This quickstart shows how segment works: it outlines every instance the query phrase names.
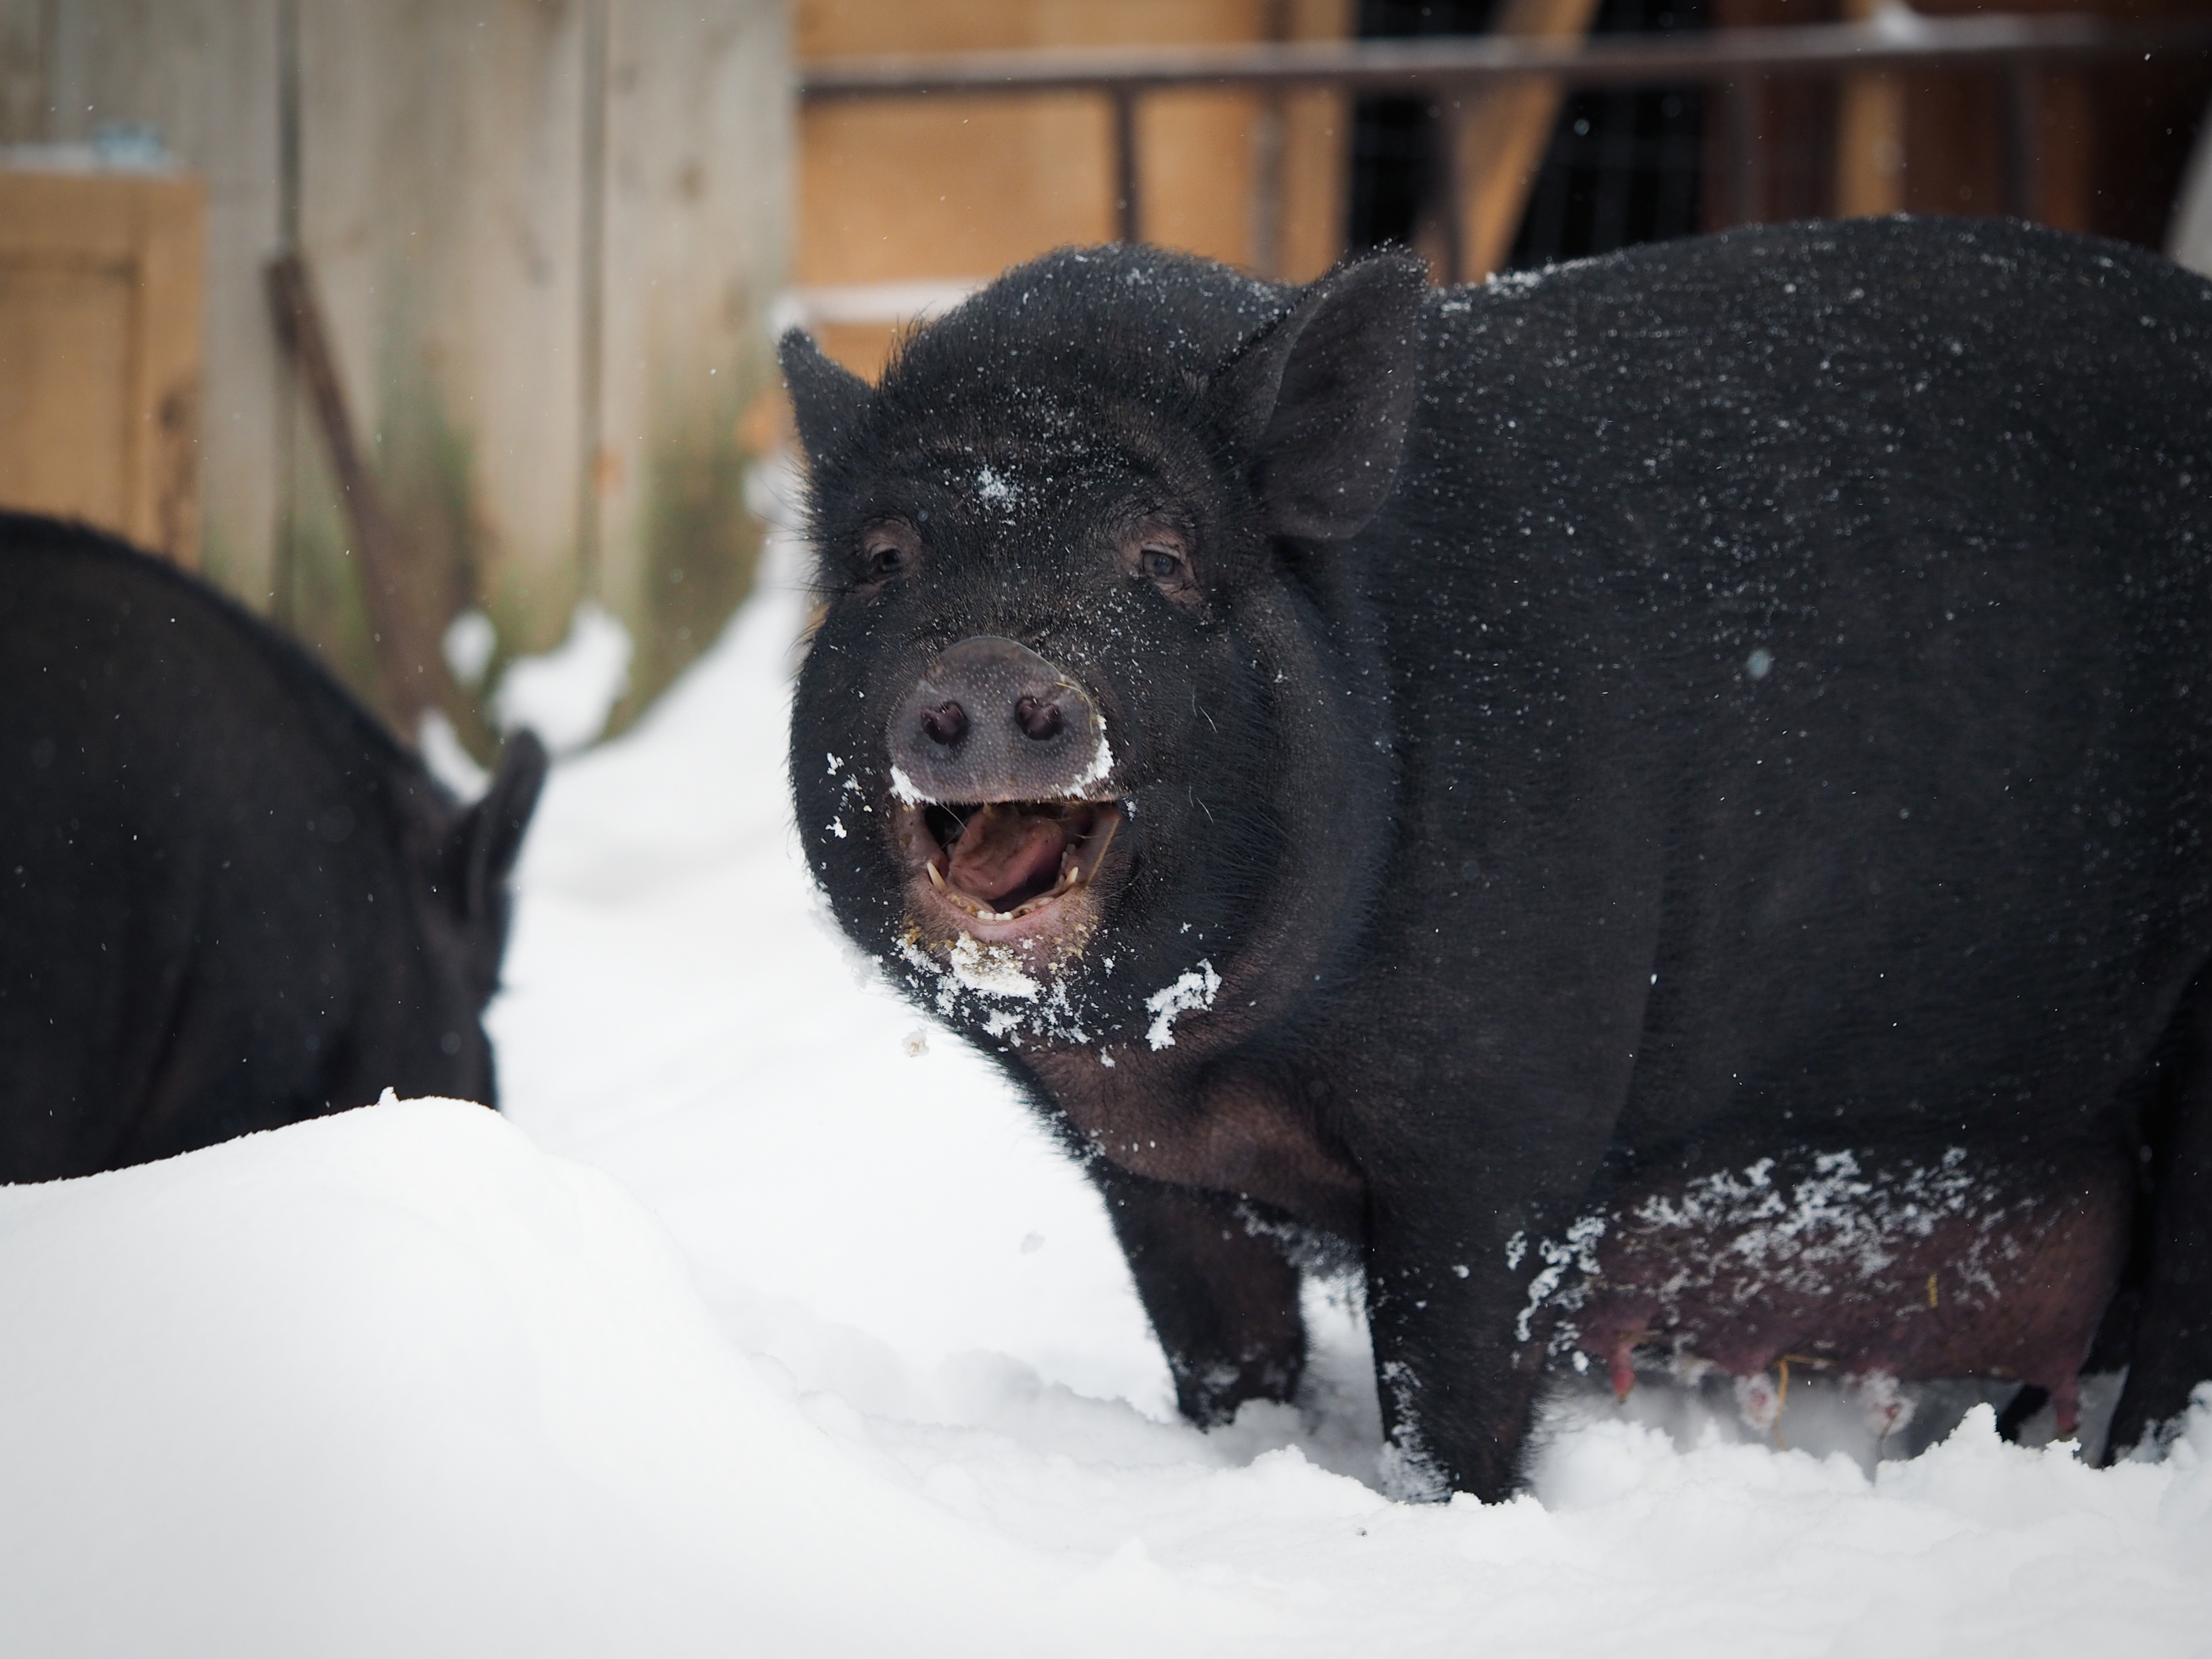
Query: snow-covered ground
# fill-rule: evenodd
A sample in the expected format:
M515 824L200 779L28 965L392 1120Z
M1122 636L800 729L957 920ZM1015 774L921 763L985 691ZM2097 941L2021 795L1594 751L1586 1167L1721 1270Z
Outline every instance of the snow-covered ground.
M767 592L636 732L557 768L525 857L507 993L494 1011L507 1115L441 1102L395 1103L87 1181L0 1191L0 1655L1577 1655L1671 1656L2202 1654L2212 1648L2212 1403L2163 1462L2090 1470L2067 1449L2004 1446L1985 1406L1916 1457L1804 1450L1851 1439L1832 1398L1792 1396L1778 1449L1697 1402L1656 1396L1561 1413L1531 1495L1501 1506L1397 1507L1375 1490L1378 1428L1355 1299L1343 1286L1310 1298L1320 1346L1306 1399L1204 1436L1173 1419L1169 1383L1097 1204L982 1062L872 984L819 915L798 860L781 776L782 706L800 603L775 571Z

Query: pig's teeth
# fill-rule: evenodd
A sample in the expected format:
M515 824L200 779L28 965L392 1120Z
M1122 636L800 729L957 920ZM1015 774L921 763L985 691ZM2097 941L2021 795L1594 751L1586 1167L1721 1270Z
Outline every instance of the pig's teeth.
M928 874L934 886L941 890L945 890L947 884L935 861L932 860L927 865Z

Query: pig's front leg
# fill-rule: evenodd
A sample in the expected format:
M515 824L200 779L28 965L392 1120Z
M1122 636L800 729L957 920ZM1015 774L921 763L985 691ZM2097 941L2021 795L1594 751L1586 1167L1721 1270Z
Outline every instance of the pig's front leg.
M1510 1497L1520 1485L1522 1451L1540 1382L1553 1316L1534 1280L1549 1266L1522 1229L1474 1239L1455 1217L1432 1228L1402 1212L1391 1216L1379 1201L1367 1252L1367 1301L1386 1442L1382 1462L1386 1490L1402 1501L1441 1501L1462 1490L1491 1503Z
M1464 1125L1440 1140L1413 1134L1370 1168L1370 1211L1367 1214L1367 1310L1385 1439L1382 1473L1393 1498L1438 1503L1457 1490L1497 1503L1521 1488L1526 1438L1553 1331L1595 1268L1605 1227L1589 1202L1614 1113L1596 1102L1611 1091L1592 1085L1580 1095L1551 1087L1538 1133L1513 1133L1500 1118ZM1481 1091L1493 1099L1529 1099L1503 1081Z
M1148 1317L1168 1358L1182 1414L1203 1427L1226 1423L1246 1400L1288 1401L1297 1386L1305 1359L1306 1337L1299 1302L1300 1273L1273 1238L1250 1230L1229 1196L1130 1175L1101 1158L1093 1158L1089 1172L1103 1195Z
M2104 1456L2108 1462L2124 1457L2147 1437L2172 1432L2198 1384L2212 1377L2212 980L2197 987L2177 1024L2184 1037L2171 1056L2178 1083L2167 1110L2154 1123L2148 1150L2150 1188L2141 1309L2130 1346L2127 1377L2110 1427Z

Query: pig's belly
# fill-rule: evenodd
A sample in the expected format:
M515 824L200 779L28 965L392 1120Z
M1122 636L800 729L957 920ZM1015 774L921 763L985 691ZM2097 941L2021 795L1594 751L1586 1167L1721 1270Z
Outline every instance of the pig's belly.
M1965 1150L1950 1148L1928 1166L1844 1152L1812 1152L1634 1191L1565 1241L1533 1247L1530 1313L1551 1298L1561 1310L1553 1344L1583 1370L1598 1364L1624 1392L1640 1363L1753 1376L1784 1363L1904 1381L1972 1376L2021 1380L2051 1389L2070 1423L2077 1377L2122 1267L2128 1233L2130 1185L2125 1164L2108 1152L2061 1169L2013 1173L1980 1169Z

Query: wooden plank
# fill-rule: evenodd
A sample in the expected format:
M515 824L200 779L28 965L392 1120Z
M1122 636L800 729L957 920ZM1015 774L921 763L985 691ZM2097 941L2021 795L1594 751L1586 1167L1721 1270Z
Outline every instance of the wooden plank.
M2048 16L1992 15L1918 18L1908 32L1865 23L1717 28L1668 35L1612 34L1590 40L1515 39L1501 34L1328 43L967 52L941 57L902 53L840 58L805 65L799 90L808 106L884 97L971 96L1031 97L1055 92L1094 94L1121 86L1144 90L1205 87L1328 86L1376 94L1408 95L1533 78L1556 78L1572 88L1729 83L1748 75L1819 81L1854 70L1929 70L2100 59L2131 64L2150 54L2166 64L2191 65L2212 41L2212 19L2132 21L2069 13Z
M673 471L712 479L712 535L750 546L735 412L694 398L689 376L712 365L739 404L767 383L759 320L785 278L791 116L788 26L781 0L0 0L0 143L82 143L112 122L154 127L209 183L208 416L201 424L210 572L249 601L273 609L365 696L382 687L341 485L276 343L260 275L291 230L317 270L331 361L350 397L362 465L381 489L425 612L439 622L471 604L493 612L504 657L556 643L581 595L599 592L639 636L641 689L669 668L658 635L711 640L737 590L709 580L656 592L646 550L679 536L657 480ZM587 131L586 22L597 19L617 60L600 83L612 128ZM600 348L591 350L586 276L600 278ZM288 144L279 90L296 87L297 145ZM92 349L52 328L38 333L48 352ZM480 750L488 733L465 706L450 712ZM610 216L592 235L587 204Z
M788 19L783 0L696 0L684 6L612 4L609 11L605 178L604 440L594 477L603 532L598 599L628 623L637 647L618 720L636 709L713 640L751 582L763 530L745 506L750 410L779 385L764 320L786 282L792 203L788 161L793 117Z
M1456 199L1455 253L1449 280L1480 281L1499 269L1509 253L1565 94L1558 79L1531 78L1462 95L1448 123L1450 174ZM1504 0L1492 30L1493 35L1516 41L1572 42L1585 37L1596 14L1598 0Z
M191 568L198 558L198 491L204 200L199 182L191 178L0 170L0 500L11 506L82 518Z
M48 107L46 82L46 0L0 0L0 144L36 143L46 139Z
M127 532L133 265L126 257L106 260L0 252L0 502ZM0 215L20 209L3 176L0 178Z
M2088 78L2081 72L2056 66L2020 71L2016 95L2023 100L2021 137L2029 149L2025 172L2028 199L2014 209L2025 216L2057 228L2085 233L2094 231L2097 151L2096 118Z
M543 650L561 638L583 586L578 560L582 8L514 0L300 0L301 245L315 270L337 362L353 399L364 453L404 536L422 605L440 622L473 605L491 612L505 651ZM304 600L343 592L343 548L328 545L341 501L310 492L295 503L302 557L325 566L324 577L301 585ZM345 617L328 610L301 625L333 641Z
M1282 193L1276 275L1288 281L1310 281L1327 272L1343 255L1347 222L1352 137L1352 97L1345 92L1323 88L1291 88L1283 91ZM1288 33L1292 41L1340 42L1350 40L1356 20L1353 0L1291 0Z
M961 97L801 110L797 275L808 286L986 277L1058 245L1114 240L1121 233L1112 100L1091 93L1028 98ZM1279 132L1282 197L1273 226L1255 203L1267 163L1262 100L1253 94L1185 85L1136 99L1132 127L1142 239L1249 266L1261 259L1311 276L1331 262L1341 236L1340 161L1328 141L1340 94L1299 92L1285 100ZM980 52L1241 47L1281 27L1295 38L1318 38L1347 25L1347 0L800 0L794 15L800 61L894 49L924 62ZM825 330L824 345L863 374L875 373L895 331L886 322ZM1316 159L1319 184L1305 182Z
M206 572L256 605L269 603L276 509L275 477L270 458L276 429L280 368L260 289L260 265L274 252L276 228L274 106L273 0L43 0L39 60L45 121L27 140L82 143L109 122L151 131L204 185L204 374L197 441L201 558Z
M1836 147L1834 213L1839 217L1882 216L1902 210L1905 198L1906 89L1903 78L1894 74L1846 76L1839 83ZM1844 0L1844 15L1849 21L1863 24L1873 21L1883 0Z
M383 684L382 702L404 741L417 740L426 713L451 706L455 697L440 649L438 627L426 617L404 537L386 507L382 487L366 465L311 276L301 256L288 253L271 262L266 275L273 321L297 368L342 493Z
M135 195L141 252L135 322L131 523L140 544L194 569L201 562L200 471L203 418L204 314L207 205L201 180L185 177L143 182L149 186Z
M1902 209L1914 213L1991 216L2019 210L2010 201L2006 157L2008 117L2002 75L1955 73L1911 77L1907 82L1905 148L1910 162L1902 173Z

